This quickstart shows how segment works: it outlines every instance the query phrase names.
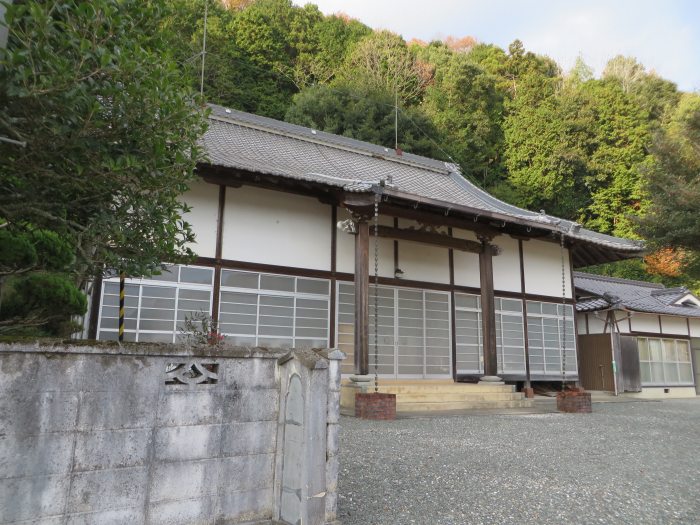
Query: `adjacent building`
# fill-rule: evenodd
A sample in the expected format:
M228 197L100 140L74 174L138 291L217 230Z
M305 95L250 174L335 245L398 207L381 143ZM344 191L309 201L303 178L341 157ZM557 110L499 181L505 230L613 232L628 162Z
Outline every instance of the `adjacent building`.
M615 278L576 272L574 278L577 301L577 325L579 336L580 381L587 389L611 391L616 393L633 392L643 396L664 397L691 397L700 392L698 364L700 360L700 300L685 288L667 288L660 284Z

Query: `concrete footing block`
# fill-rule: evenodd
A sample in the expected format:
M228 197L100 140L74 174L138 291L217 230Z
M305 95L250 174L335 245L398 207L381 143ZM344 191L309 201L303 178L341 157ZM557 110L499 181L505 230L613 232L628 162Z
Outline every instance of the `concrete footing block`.
M357 393L355 396L355 417L364 419L383 420L394 420L396 417L396 394L372 392L374 393Z
M572 413L592 413L591 393L585 392L584 388L577 387L568 390L560 391L557 395L557 409L559 412Z

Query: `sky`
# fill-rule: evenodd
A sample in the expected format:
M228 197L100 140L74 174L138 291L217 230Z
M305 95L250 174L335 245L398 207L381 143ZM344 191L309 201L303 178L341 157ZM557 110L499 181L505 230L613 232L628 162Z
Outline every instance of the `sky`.
M677 83L680 89L686 91L700 91L700 0L688 0L455 0L314 0L323 13L330 14L341 11L375 29L387 29L400 34L407 40L414 38L428 41L449 36L474 36L479 42L495 44L505 49L516 38L522 40L527 50L546 55L556 60L565 71L571 68L579 55L599 76L608 59L619 54L636 57L649 70ZM309 2L294 0L299 6Z

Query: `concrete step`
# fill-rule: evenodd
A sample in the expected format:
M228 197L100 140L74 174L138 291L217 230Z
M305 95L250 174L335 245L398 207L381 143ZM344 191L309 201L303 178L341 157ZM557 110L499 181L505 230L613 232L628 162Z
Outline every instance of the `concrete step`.
M438 393L407 392L405 393L397 393L397 403L424 402L453 402L463 401L467 402L490 401L504 401L519 400L523 398L522 393L510 392L460 392Z
M490 385L468 384L453 383L447 384L398 384L400 383L388 384L379 380L379 391L389 393L432 393L436 394L443 393L511 393L515 391L514 385Z
M419 412L442 411L485 409L525 408L533 407L533 401L525 398L517 400L499 400L489 401L485 400L479 401L449 401L417 402L401 403L397 398L397 412Z

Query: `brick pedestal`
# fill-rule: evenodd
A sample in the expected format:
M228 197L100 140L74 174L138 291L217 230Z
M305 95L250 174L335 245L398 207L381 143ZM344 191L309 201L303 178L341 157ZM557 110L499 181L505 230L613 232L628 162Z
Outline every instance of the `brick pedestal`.
M355 417L364 419L381 420L394 420L396 417L396 395L387 393L357 393L355 396Z
M525 387L521 390L525 398L530 399L534 399L535 395L534 393L534 389L531 387Z
M574 388L569 390L559 392L557 395L557 408L559 412L574 413L592 413L591 394L586 392L583 388Z

